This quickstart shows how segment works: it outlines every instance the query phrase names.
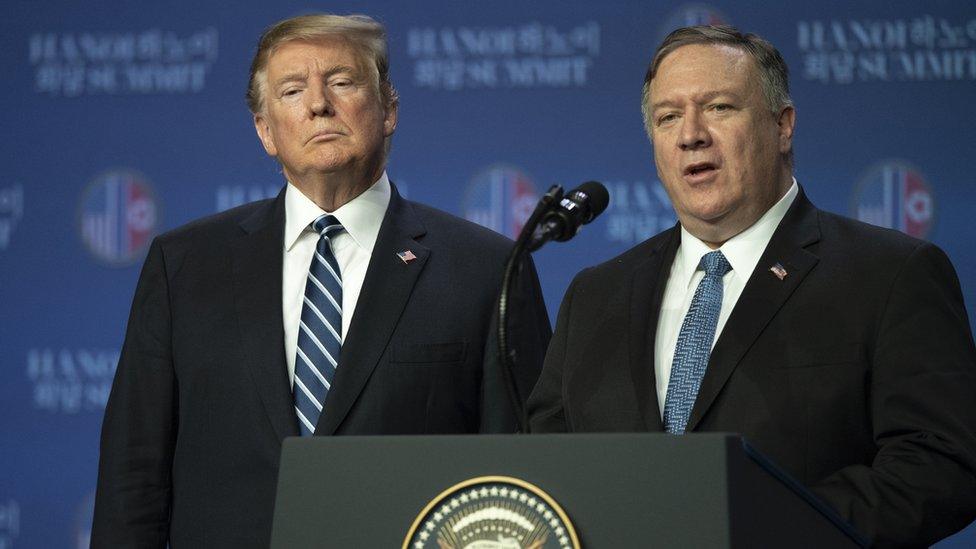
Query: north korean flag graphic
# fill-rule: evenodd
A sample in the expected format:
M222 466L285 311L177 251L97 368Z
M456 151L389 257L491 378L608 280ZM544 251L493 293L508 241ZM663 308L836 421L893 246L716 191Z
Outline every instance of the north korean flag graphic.
M516 238L519 235L525 223L531 215L538 198L533 183L520 172L515 172L512 176L508 189L510 193L509 206L510 213L509 218L509 231L506 233Z
M535 186L530 177L517 167L503 164L497 164L489 167L474 177L468 187L462 208L465 218L515 239L534 209L538 196Z
M862 178L855 193L854 210L858 219L875 225L897 229L909 235L919 238L924 238L929 234L935 219L935 203L932 191L922 174L902 161L885 161L872 168L866 176Z
M116 170L100 175L89 186L82 200L80 218L82 239L89 250L99 259L111 265L127 265L139 260L154 234L157 220L157 206L151 187L142 176L128 170Z

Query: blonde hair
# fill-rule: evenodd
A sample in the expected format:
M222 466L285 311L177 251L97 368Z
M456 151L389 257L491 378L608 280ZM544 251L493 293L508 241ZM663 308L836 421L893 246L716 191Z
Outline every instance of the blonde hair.
M350 43L361 56L365 66L369 66L375 70L377 88L384 105L388 108L398 102L398 95L390 80L388 55L385 29L382 24L365 15L342 16L329 14L311 14L286 19L274 24L263 33L258 43L257 50L251 64L246 100L252 114L259 114L263 109L267 83L266 74L267 64L272 54L285 43L296 41L314 41L332 38L340 38Z

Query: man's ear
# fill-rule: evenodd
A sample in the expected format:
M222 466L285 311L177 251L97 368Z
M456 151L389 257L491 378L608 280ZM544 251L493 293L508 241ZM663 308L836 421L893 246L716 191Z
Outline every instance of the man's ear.
M274 141L269 123L263 114L258 113L253 115L253 119L256 132L268 156L277 157L277 148Z
M782 154L789 153L792 149L792 139L794 132L796 113L794 107L788 106L781 111L777 120L777 124L779 129L779 149Z
M396 129L398 120L398 107L399 103L398 100L393 100L387 107L384 122L384 136L388 137L392 136Z

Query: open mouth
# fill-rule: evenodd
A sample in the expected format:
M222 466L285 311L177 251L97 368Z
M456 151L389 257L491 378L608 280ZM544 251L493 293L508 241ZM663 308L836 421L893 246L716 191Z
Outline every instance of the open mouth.
M684 176L697 176L717 170L717 166L714 164L705 162L688 165L684 171Z

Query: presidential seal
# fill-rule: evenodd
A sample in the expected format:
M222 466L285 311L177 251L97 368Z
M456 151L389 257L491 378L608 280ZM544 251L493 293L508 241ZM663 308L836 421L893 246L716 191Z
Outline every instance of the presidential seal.
M484 476L464 481L442 492L426 506L413 523L404 541L403 549L579 549L580 545L574 529L565 513L555 501L538 487L519 479L500 476Z

